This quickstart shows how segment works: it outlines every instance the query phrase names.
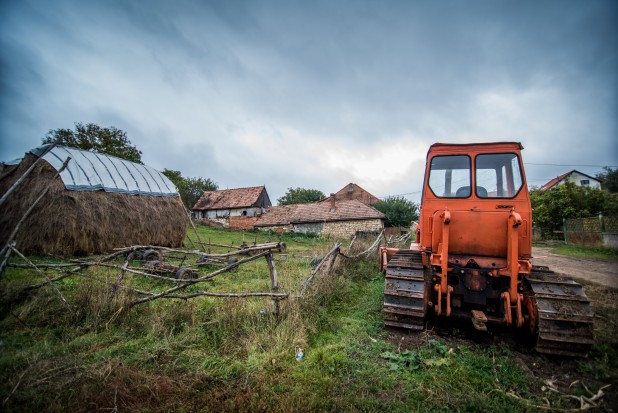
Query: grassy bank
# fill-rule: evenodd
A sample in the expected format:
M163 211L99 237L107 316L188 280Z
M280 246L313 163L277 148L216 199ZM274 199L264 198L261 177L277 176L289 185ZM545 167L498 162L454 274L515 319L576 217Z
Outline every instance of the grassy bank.
M588 388L594 392L603 384L616 382L616 293L597 291L595 295L607 294L597 305L603 317L597 327L602 334L588 361L550 360L519 351L499 337L487 335L478 340L468 338L463 328L433 329L417 335L385 331L382 324L383 277L377 270L376 258L350 260L340 256L333 276L318 276L304 300L290 299L281 302L281 318L275 318L272 300L264 298L234 299L200 297L189 300L158 300L122 311L133 297L130 292L120 291L110 299L110 287L74 277L58 282L58 288L70 305L66 307L53 289L47 287L26 294L3 296L0 326L0 395L3 411L282 411L532 411L549 401L554 408L571 408L578 403L549 390L544 380L556 372L572 371L572 377L585 377ZM282 291L295 295L311 270L310 261L329 250L335 240L286 234L282 236L289 249L276 260ZM212 291L268 291L270 275L262 259L194 288ZM246 233L200 227L200 238L206 243L228 244L279 241L279 235ZM10 291L15 285L42 280L33 270L9 268L0 282L3 291ZM129 276L125 282L138 289L164 289L166 283ZM117 272L99 269L98 276L116 279ZM575 383L568 391L586 393L582 385ZM298 347L305 351L300 361L294 356Z
M554 253L567 256L612 261L618 261L618 249L614 249L601 246L588 246L568 244L558 243L553 244L535 244L534 247L550 248Z

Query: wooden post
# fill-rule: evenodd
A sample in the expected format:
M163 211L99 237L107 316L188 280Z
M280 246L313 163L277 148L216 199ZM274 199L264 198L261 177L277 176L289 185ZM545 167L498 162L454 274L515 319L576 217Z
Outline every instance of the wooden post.
M201 246L203 251L206 252L205 247L199 236L197 229L194 224L192 218L191 213L185 205L181 198L179 193L178 198L186 212L191 226L193 229L197 239L197 243ZM192 244L195 246L195 243Z
M0 264L0 274L1 276L8 262L9 257L12 251L12 247L15 247L15 242L13 241L9 241L8 246L2 258L2 262Z
M268 265L271 281L271 289L273 292L277 292L279 288L276 269L275 267L274 258L270 251L265 257ZM273 301L275 308L275 313L277 320L279 320L280 314L280 309L279 300L274 298Z

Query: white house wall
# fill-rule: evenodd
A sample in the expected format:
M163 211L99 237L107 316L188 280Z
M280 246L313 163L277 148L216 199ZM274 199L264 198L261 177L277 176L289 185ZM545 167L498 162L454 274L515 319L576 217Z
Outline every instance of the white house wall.
M261 215L263 213L263 209L258 207L253 207L251 208L229 209L218 210L198 211L194 211L194 217L197 219L208 219L212 220L233 217L253 217Z
M570 174L567 178L559 182L558 185L563 185L567 180L575 185L580 186L586 186L591 188L600 189L601 185L599 181L595 179L577 172L573 172L575 173Z

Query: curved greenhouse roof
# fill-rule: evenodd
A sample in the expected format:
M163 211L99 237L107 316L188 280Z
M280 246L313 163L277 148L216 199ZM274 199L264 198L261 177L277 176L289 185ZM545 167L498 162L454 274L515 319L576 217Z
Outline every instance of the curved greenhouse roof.
M63 164L68 157L72 158L66 168L60 175L67 190L88 191L103 190L107 192L115 192L136 195L161 196L177 196L178 192L173 183L163 174L148 166L128 161L109 155L61 146L56 146L44 155L50 145L45 145L29 151L35 155L40 156L50 164L57 170L61 169Z

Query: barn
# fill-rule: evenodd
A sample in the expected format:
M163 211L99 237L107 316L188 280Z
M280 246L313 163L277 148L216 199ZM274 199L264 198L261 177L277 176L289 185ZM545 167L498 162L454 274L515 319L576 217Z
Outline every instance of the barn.
M197 219L201 219L210 224L216 223L224 227L228 227L232 229L251 229L260 215L264 213L265 209L271 206L271 202L267 192L265 186L259 186L255 187L250 187L210 191L206 191L192 208L193 217Z
M384 226L385 215L374 208L365 204L357 199L338 201L334 197L330 197L328 202L319 202L304 204L297 204L269 207L264 214L258 218L254 228L267 231L282 232L308 233L339 238L350 238L359 233L378 233L383 230Z
M136 245L156 245L172 247L181 246L186 234L189 218L175 187L164 175L150 167L103 154L60 146L46 145L29 151L22 159L3 164L0 176L0 195L4 195L14 187L14 191L7 195L0 206L0 242L4 246L27 210L44 194L36 206L19 227L17 234L13 237L18 250L25 254L38 255L85 255L109 252L115 248ZM31 169L18 186L13 185Z

